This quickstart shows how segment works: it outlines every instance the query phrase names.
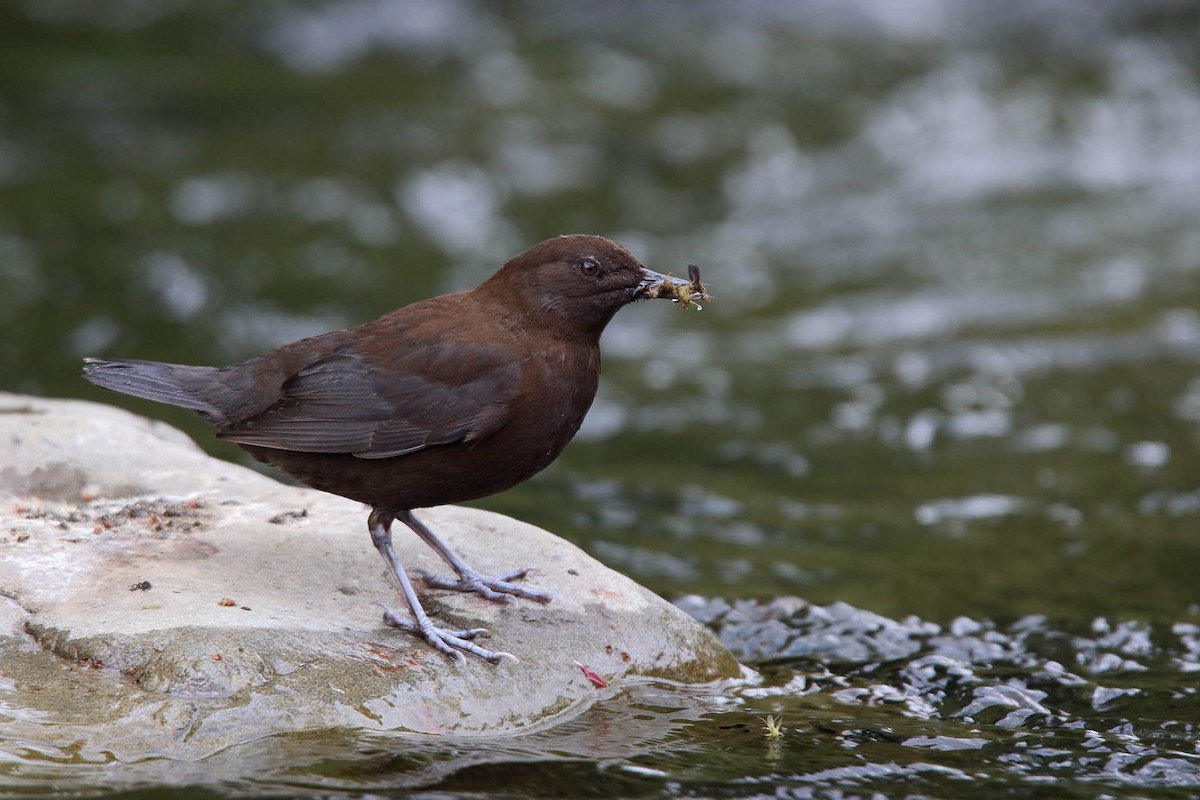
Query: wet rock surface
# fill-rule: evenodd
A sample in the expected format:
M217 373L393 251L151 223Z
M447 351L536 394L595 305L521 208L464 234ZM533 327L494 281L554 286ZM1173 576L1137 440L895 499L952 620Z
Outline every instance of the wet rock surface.
M403 606L367 536L364 508L339 498L278 483L250 470L209 458L177 430L101 405L0 394L0 438L6 453L0 472L0 684L6 709L5 738L53 749L68 745L82 757L196 759L263 736L329 728L476 735L536 730L569 718L622 687L654 678L696 683L740 676L739 666L707 630L664 601L545 531L488 512L448 506L419 513L469 561L485 571L534 565L528 580L558 596L549 606L520 600L504 606L458 592L423 590L427 611L455 627L487 627L489 645L516 653L521 663L494 665L474 659L459 667L410 635L384 626L376 602ZM441 573L444 565L414 538L398 534L395 542L406 567ZM603 677L608 689L588 681L576 661Z

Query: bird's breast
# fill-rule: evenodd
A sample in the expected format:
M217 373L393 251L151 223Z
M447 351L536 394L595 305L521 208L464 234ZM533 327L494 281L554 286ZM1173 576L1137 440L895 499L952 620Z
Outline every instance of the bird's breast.
M522 377L523 385L521 395L526 398L538 398L535 402L527 404L519 416L522 429L530 431L531 441L536 439L541 453L539 469L554 459L577 432L593 401L598 387L599 371L599 355L597 347L569 347L559 345L535 354L524 367Z

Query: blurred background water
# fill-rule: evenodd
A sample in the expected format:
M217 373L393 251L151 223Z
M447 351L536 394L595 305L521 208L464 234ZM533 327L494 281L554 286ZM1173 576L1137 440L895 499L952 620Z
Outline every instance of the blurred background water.
M577 4L394 0L302 2L13 0L0 6L0 389L114 402L185 428L215 455L245 460L188 413L99 392L78 377L83 355L229 364L307 334L348 326L421 298L474 285L515 252L559 232L603 233L626 243L649 267L678 274L698 262L716 299L697 314L644 303L621 312L604 337L604 385L580 436L554 466L524 486L478 503L554 531L670 599L695 594L688 608L711 623L782 618L793 634L809 623L770 604L788 594L881 615L927 646L932 625L961 637L987 630L1016 642L1035 629L1063 646L1035 663L1094 664L1100 639L1142 668L1114 666L1131 699L1115 718L1092 719L1110 700L1039 719L1123 736L1166 737L1177 766L1146 770L1147 759L1091 761L1067 747L1062 775L1007 745L984 756L975 746L895 747L858 763L864 773L825 772L854 737L836 734L764 762L753 714L754 747L723 763L729 725L721 713L632 771L604 770L602 756L553 771L580 793L750 796L773 791L951 795L995 791L1094 796L1133 783L1143 797L1198 787L1193 631L1200 616L1200 6L1186 0L691 2ZM854 715L879 703L793 683L829 663L793 652L770 697L823 698L794 716ZM517 797L539 793L525 756L419 785L468 794L496 779ZM899 654L841 656L858 678ZM913 737L940 742L943 697ZM760 612L715 609L712 598L758 600ZM1032 680L1033 667L1016 658L1004 679ZM899 672L890 683L913 696L925 691ZM1145 652L1118 636L1119 630L1145 632ZM740 652L746 660L783 658L769 647ZM384 760L374 772L428 775ZM211 792L275 791L252 782Z

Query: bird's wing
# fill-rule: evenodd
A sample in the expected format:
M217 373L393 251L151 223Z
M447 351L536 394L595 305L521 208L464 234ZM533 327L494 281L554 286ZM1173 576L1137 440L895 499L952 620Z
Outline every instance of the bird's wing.
M386 458L414 452L431 446L485 438L501 428L509 418L509 403L518 385L521 366L500 348L480 343L430 341L406 346L382 359L367 358L348 344L306 365L284 382L279 400L260 413L222 428L217 438L248 445L303 452L352 454L362 458Z

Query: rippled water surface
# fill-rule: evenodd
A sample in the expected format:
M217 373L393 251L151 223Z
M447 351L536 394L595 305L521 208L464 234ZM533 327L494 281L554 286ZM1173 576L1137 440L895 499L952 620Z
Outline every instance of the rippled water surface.
M1200 644L1200 11L1184 0L740 3L233 2L17 0L0 9L0 386L12 391L113 401L184 427L217 454L237 459L187 413L100 393L77 377L84 354L228 364L298 337L355 323L433 293L472 286L514 252L558 232L597 232L620 238L651 267L678 274L698 262L716 299L697 314L647 302L623 311L605 335L605 382L582 433L555 466L525 486L479 503L557 532L698 615L764 675L760 686L708 693L635 686L561 729L509 742L392 744L330 737L263 743L205 766L89 764L0 736L0 793L147 791L190 785L192 796L433 792L441 796L884 796L1190 797L1200 793ZM767 738L761 717L783 715L784 736Z

